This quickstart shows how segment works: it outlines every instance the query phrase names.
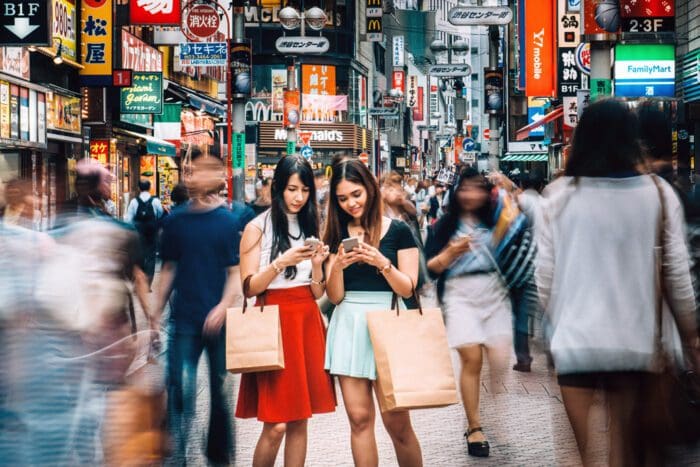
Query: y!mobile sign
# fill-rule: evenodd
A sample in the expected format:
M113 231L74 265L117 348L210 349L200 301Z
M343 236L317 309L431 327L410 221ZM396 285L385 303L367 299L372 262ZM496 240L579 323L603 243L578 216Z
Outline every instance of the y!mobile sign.
M675 96L675 49L673 45L616 45L615 50L615 96L638 97Z
M525 90L527 96L553 96L555 88L554 46L555 42L554 25L554 13L556 6L554 0L527 0L525 7L525 16L524 20L525 28L525 65L526 75Z

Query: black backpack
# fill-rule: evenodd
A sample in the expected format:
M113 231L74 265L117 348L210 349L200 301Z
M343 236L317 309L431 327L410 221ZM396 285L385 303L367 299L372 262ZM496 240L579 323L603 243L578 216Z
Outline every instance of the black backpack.
M151 237L155 235L158 227L156 214L153 205L154 196L150 198L146 201L144 201L139 197L136 198L138 204L136 214L134 218L134 223L138 232L144 236Z

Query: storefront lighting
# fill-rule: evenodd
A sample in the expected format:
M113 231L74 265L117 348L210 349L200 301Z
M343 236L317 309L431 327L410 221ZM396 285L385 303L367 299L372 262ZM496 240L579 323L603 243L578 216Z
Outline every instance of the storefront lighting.
M62 40L58 39L57 51L55 56L53 59L54 64L59 65L60 65L64 62L62 55Z
M30 52L36 52L37 50L36 46L32 45L28 45L30 46L27 46L27 50Z
M278 18L283 28L287 30L293 30L302 27L301 36L304 36L304 27L305 25L316 31L323 29L327 21L327 16L323 10L318 7L313 7L306 11L301 13L291 6L288 6L279 11Z
M287 6L280 11L278 15L279 20L284 29L293 30L298 28L301 24L302 18L298 11L294 8L290 6Z

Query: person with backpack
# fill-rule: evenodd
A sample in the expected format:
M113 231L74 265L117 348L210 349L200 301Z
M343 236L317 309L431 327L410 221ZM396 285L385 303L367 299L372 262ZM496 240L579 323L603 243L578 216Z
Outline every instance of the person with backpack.
M144 259L144 271L148 277L149 289L152 283L155 271L156 255L157 247L156 243L159 226L158 220L165 214L161 203L158 197L150 195L151 181L143 179L138 182L140 194L129 202L125 218L125 221L134 225L140 237Z

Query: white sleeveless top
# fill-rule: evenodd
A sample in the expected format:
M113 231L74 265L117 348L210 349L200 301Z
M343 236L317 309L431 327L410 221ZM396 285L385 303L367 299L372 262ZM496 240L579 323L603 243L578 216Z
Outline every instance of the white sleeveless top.
M260 229L263 233L261 244L259 270L263 270L269 266L273 240L273 235L271 215L271 211L268 209L251 221L253 225ZM311 260L305 260L296 265L297 271L296 276L292 279L285 278L284 272L276 276L274 280L269 284L268 289L282 289L310 285L311 281L311 273L312 269ZM296 214L287 214L290 246L295 247L303 245L305 238L300 228Z

